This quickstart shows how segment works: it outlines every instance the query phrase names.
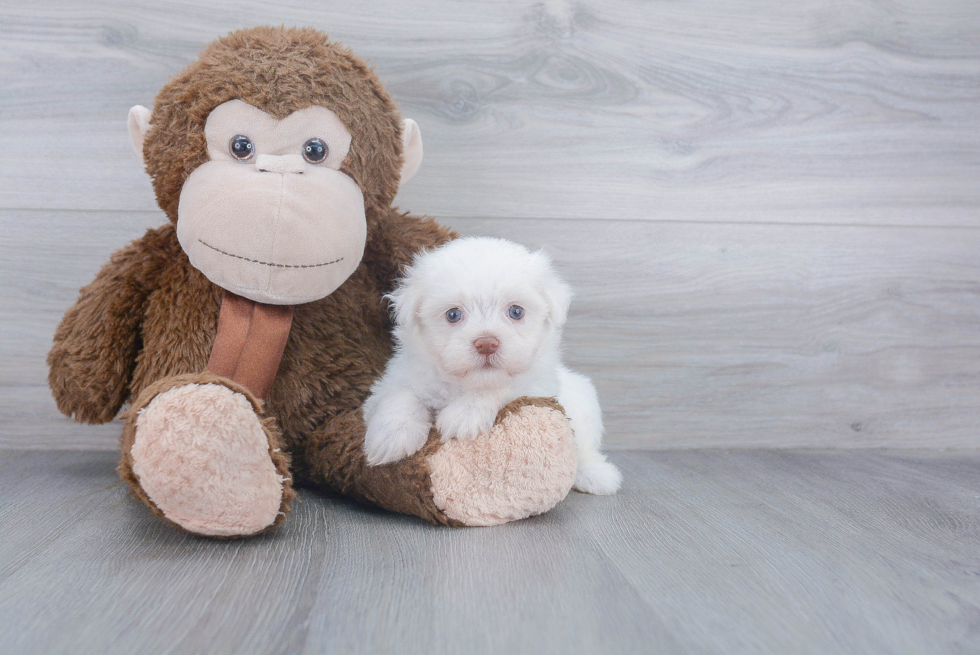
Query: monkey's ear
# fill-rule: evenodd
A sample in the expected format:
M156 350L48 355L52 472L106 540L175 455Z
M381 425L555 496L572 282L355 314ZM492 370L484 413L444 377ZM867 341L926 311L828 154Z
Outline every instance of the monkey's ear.
M402 134L403 162L401 170L399 185L402 185L415 175L421 164L423 156L423 149L421 133L419 127L415 121L411 119L404 119L402 126Z
M150 127L151 110L141 105L136 105L130 109L128 117L128 126L131 143L134 150L138 156L142 159L143 155L143 145L144 139Z

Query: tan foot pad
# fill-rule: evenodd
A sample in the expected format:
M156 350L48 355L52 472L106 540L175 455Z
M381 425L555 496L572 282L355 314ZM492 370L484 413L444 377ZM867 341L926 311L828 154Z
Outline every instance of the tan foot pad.
M549 511L569 493L575 477L577 464L572 431L564 414L550 406L524 405L510 412L507 407L488 437L465 441L451 440L429 458L434 503L449 517L469 526L487 526L496 525Z
M219 384L187 384L161 393L139 412L132 452L132 468L143 490L165 517L190 532L211 536L243 536L258 533L274 523L280 510L284 479L277 472L269 451L269 441L260 419L245 396Z

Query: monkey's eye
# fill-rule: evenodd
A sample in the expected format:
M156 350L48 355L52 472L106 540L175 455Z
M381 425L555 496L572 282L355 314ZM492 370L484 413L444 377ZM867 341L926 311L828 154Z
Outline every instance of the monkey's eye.
M303 155L306 160L314 165L320 163L327 157L328 151L328 146L321 138L311 138L303 145Z
M449 309L446 313L446 318L449 323L457 323L462 319L463 315L462 310L456 307Z
M253 143L247 136L241 135L236 135L230 140L229 147L229 151L233 157L241 161L246 161L252 158L254 151Z
M521 306L515 305L511 305L508 310L508 316L512 319L516 321L521 319L524 315L524 310Z

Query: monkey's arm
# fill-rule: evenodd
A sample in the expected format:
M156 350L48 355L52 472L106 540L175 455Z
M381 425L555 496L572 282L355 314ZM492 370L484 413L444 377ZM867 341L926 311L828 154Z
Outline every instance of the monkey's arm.
M108 264L103 266L92 283L82 288L77 301L66 313L55 333L53 346L47 357L49 368L48 382L60 411L79 422L102 423L112 420L128 397L130 382L141 343L140 329L148 297L165 266L176 240L173 227L168 225L149 231L141 238L115 253Z

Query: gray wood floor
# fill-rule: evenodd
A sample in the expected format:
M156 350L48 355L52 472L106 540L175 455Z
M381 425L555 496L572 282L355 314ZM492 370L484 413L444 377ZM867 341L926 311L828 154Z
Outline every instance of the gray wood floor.
M489 529L446 529L305 491L288 522L275 534L245 541L215 541L191 537L166 527L128 497L115 476L112 452L0 452L0 651L7 653L320 653L324 652L405 653L963 653L980 651L980 454L933 451L706 451L618 452L612 458L624 469L626 484L620 495L606 499L573 494L548 515Z

